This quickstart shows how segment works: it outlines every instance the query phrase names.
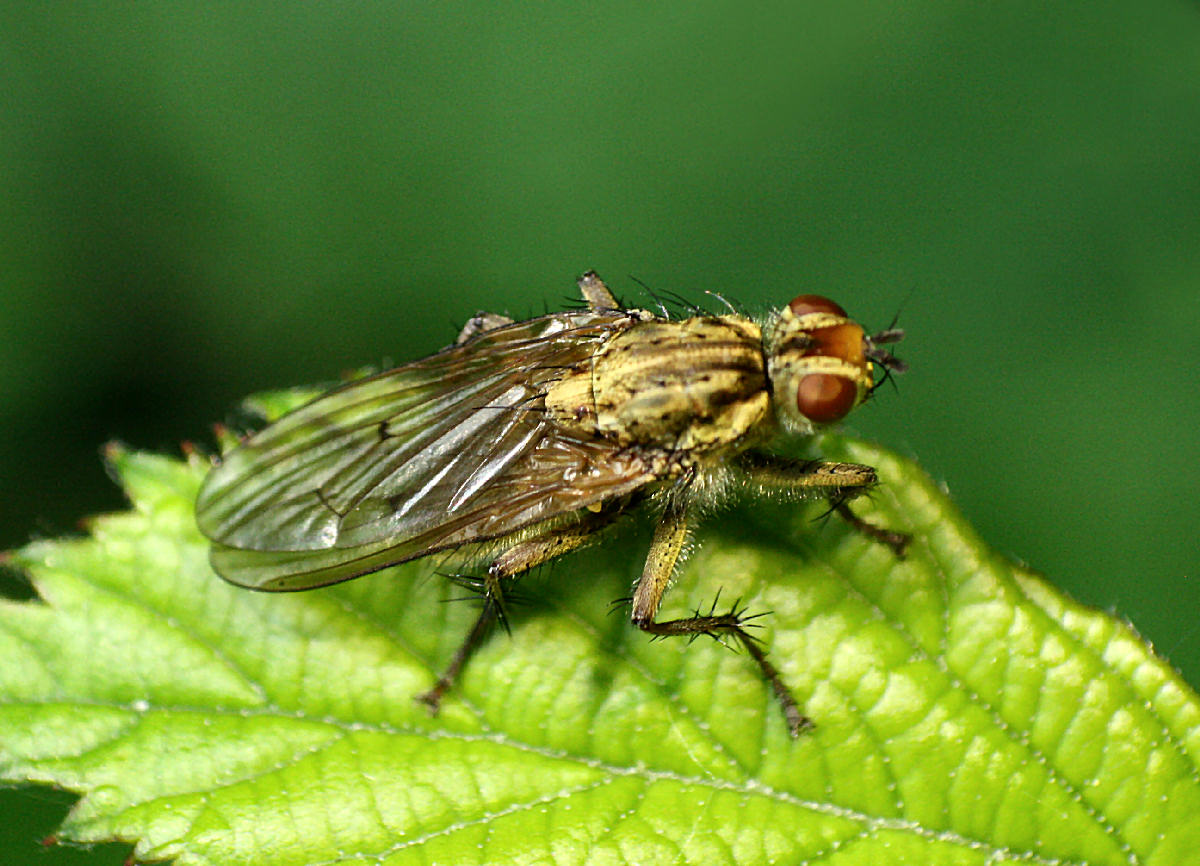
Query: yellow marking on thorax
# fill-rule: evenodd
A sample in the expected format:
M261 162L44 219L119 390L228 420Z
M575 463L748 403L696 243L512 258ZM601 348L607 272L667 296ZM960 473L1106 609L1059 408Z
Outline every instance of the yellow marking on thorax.
M735 316L693 318L677 322L657 320L633 326L605 343L592 358L589 366L570 374L552 387L544 400L548 414L555 424L576 435L601 436L625 445L642 444L677 450L717 448L738 441L767 415L770 403L759 328L748 320Z

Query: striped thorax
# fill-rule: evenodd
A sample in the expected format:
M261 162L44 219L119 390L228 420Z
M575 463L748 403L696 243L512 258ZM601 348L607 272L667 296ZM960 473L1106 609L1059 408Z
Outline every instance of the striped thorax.
M546 408L555 425L573 435L605 437L621 446L640 445L679 451L706 451L739 442L768 415L770 403L760 328L750 320L731 315L698 317L679 321L656 320L640 323L613 337L582 366L551 387L546 397Z

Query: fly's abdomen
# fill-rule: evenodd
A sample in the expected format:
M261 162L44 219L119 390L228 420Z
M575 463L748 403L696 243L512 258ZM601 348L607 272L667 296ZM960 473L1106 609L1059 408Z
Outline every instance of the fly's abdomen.
M639 324L614 337L597 350L590 363L556 383L546 396L546 409L555 424L574 435L603 437L624 445L645 445L674 450L703 450L727 446L740 440L769 413L769 396L759 328L748 320L735 316L694 318L677 322L653 321Z

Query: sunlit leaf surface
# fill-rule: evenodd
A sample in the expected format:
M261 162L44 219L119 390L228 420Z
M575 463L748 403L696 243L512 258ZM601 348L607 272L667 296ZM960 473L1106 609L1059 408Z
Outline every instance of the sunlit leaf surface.
M413 700L451 655L475 613L471 604L443 602L461 593L421 562L325 590L265 596L230 587L212 575L191 508L205 465L115 450L109 455L134 504L131 511L94 520L87 538L35 543L14 555L36 585L40 601L0 603L0 773L7 781L49 783L84 795L60 831L64 840L131 840L137 857L199 864L406 863L999 864L1186 864L1200 857L1200 701L1119 619L1080 606L984 547L938 489L913 465L865 444L830 439L825 454L878 466L885 483L864 510L873 520L915 534L907 561L793 504L757 503L717 516L700 531L701 546L667 599L667 615L738 598L763 616L760 636L818 728L794 741L750 659L708 640L651 642L610 609L640 567L647 534L635 527L523 581L511 636L493 635L435 719Z

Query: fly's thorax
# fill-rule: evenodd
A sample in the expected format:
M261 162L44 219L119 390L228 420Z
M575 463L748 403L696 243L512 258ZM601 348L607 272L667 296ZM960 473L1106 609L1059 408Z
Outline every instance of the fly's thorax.
M848 317L842 308L828 299L818 295L803 295L796 298L778 314L771 327L768 354L772 394L780 420L793 432L810 435L817 426L839 421L867 397L873 385L871 362L867 356L864 329Z
M676 450L704 450L728 446L741 440L767 416L770 403L760 329L752 321L736 316L690 318L682 321L655 320L641 323L616 335L599 348L586 366L567 375L550 388L545 400L548 415L557 426L574 435L606 437L620 445L644 445Z

